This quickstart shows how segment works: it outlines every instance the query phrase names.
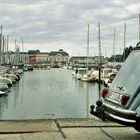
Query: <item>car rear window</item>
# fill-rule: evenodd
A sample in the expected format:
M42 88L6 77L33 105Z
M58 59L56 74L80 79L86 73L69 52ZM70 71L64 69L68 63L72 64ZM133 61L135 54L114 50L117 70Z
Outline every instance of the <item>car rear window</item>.
M126 92L128 94L133 95L135 91L136 91L140 84L140 51L136 50L138 51L135 51L131 52L131 53L124 63L114 80L111 86L109 87L113 90L114 90L118 87L122 87L125 93Z

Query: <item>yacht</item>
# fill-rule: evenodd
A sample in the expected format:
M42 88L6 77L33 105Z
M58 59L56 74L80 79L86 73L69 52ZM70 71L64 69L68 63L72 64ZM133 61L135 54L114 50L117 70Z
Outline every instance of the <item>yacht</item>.
M81 80L82 76L86 74L88 70L88 68L78 68L77 71L76 75L76 79Z
M98 71L94 70L91 71L87 73L81 77L81 80L87 82L92 82L96 81L96 80L98 76Z

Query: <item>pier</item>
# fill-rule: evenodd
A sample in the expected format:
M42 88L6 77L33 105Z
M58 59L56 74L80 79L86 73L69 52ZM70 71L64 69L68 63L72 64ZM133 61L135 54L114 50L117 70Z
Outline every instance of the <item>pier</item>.
M115 123L109 122L104 122L99 120L89 119L51 119L49 120L35 120L7 121L0 121L0 139L5 140L63 140L67 139L72 140L125 140L123 139L130 140L139 140L140 138L140 134L131 127L128 127L120 125Z

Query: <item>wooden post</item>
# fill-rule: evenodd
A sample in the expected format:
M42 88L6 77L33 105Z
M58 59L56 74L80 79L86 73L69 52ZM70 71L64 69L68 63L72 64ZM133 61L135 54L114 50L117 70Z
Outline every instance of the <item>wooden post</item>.
M101 90L101 42L100 29L100 23L98 21L98 33L99 37L98 35L99 47L99 64L98 68L99 72L99 82L98 84L99 88L98 86L99 94L99 101L101 98L100 92Z

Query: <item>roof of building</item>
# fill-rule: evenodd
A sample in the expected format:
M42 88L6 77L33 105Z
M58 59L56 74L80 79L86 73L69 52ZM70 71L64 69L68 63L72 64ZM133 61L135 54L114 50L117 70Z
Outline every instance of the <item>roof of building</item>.
M28 54L36 54L40 53L40 50L28 50Z
M65 56L69 56L69 54L61 49L57 50L59 51L51 51L49 54L49 56L53 56L60 55Z
M47 52L40 52L40 54L50 54Z

